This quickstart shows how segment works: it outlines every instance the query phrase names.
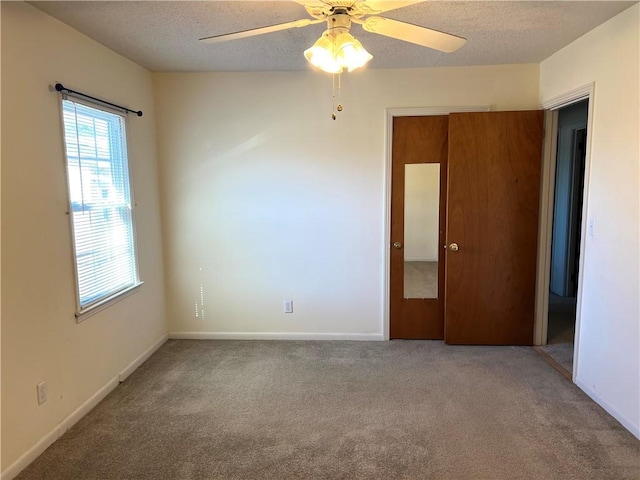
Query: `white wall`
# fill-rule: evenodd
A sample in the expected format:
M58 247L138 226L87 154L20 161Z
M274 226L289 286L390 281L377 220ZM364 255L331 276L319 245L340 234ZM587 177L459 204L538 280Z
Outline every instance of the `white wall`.
M439 243L440 164L423 164L406 164L405 169L404 239L403 249L405 261L438 261Z
M596 235L583 238L584 259L581 313L579 336L577 383L636 435L640 438L640 383L639 238L640 221L639 194L639 146L640 114L639 43L640 7L636 4L541 63L540 97L543 102L590 82L595 82L591 139L590 171L587 181L586 218L596 218Z
M2 464L3 478L10 478L49 442L56 439L58 425L104 386L117 383L118 374L165 335L167 330L164 307L162 256L152 80L149 72L26 4L15 2L1 2L2 76L2 240ZM67 200L59 100L59 95L48 90L48 85L60 80L69 87L141 109L145 116L130 118L128 135L133 186L137 203L136 214L141 276L145 283L138 292L79 324L75 321L75 292L70 231L66 214ZM47 381L49 400L41 406L37 406L36 383Z
M241 337L253 332L255 336L312 337L336 335L340 338L382 338L384 264L385 108L492 104L498 110L538 108L538 65L512 65L506 66L394 70L367 70L342 76L344 111L331 121L331 76L314 72L155 74L165 253L167 305L171 332L203 332ZM201 287L204 294L204 316L194 317ZM283 314L282 300L294 299L294 314Z

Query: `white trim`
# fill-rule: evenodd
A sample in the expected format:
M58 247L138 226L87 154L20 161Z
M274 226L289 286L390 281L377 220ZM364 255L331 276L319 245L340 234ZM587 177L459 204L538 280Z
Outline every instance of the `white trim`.
M588 209L589 190L591 183L591 149L593 126L595 95L595 81L542 102L543 108L554 111L585 99L589 101L588 109L583 196L581 235L581 243L578 276L578 289L576 297L576 317L574 343L573 368L572 377L575 383L578 372L581 322L583 298L583 282L585 274L585 255L587 240ZM548 306L537 310L534 327L534 331L540 335L544 332L545 338L548 326ZM551 224L553 218L541 218L546 214L552 216L553 208L553 194L549 194L546 199L552 204L541 205L540 224ZM549 281L549 275L545 274L545 283L541 284L538 277L536 305L544 301L544 295L548 297ZM548 256L550 262L551 236L549 231L546 241L539 244L539 260ZM556 149L555 140L552 148L544 151L543 167L555 163ZM545 183L551 187L552 183L551 176L555 177L555 168L546 170L549 176L543 178L543 193ZM547 130L547 136L553 136L557 131L557 122L552 130ZM546 337L543 343L537 343L540 339L536 337L536 344L546 344ZM546 264L546 268L550 269L550 264Z
M555 171L557 144L557 126L558 112L546 110L544 114L545 120L545 135L544 139L539 210L538 239L538 256L536 280L536 297L534 319L534 345L547 345L548 322L542 319L548 319L548 309L550 273L553 210L555 191Z
M587 236L587 231L589 207L589 191L591 183L591 149L593 128L594 108L595 100L594 96L596 84L592 83L590 92L588 98L589 99L587 125L587 131L583 196L581 239L579 261L578 288L576 298L576 318L574 340L573 378L577 378L578 374L580 339L583 298L583 287L585 275Z
M104 386L66 418L51 431L43 437L30 449L20 457L1 474L2 479L7 480L11 480L16 476L40 455L59 438L102 400L119 385L118 378L114 377Z
M363 341L379 341L384 340L384 336L379 333L321 333L291 332L169 332L168 337L170 339L209 340L340 340Z
M87 97L79 93L66 91L60 91L60 97L64 100L69 99L74 102L81 104L88 107L100 109L126 118L129 112L124 107L120 108L99 99ZM54 85L60 82L55 81Z
M78 312L75 313L77 324L98 313L112 305L121 301L137 292L137 290L145 283L139 280L137 283L113 294L97 302L86 307Z
M446 115L453 113L476 112L492 111L492 107L489 105L476 105L472 106L445 106L423 107L393 108L386 108L386 115L387 119L394 117L415 116L423 116Z
M576 88L555 97L553 97L542 102L543 109L548 110L556 110L588 98L593 97L594 87L594 82Z
M3 480L11 480L15 477L39 456L50 446L105 398L110 393L131 373L139 366L167 341L168 337L164 335L140 356L135 359L120 373L112 378L94 394L48 433L41 438L36 444L21 456L11 465L4 471L0 475Z
M156 351L168 340L168 335L166 334L153 344L144 352L130 363L129 365L118 374L118 380L120 383L125 381L128 376L132 373L150 357Z
M620 413L617 409L591 388L580 378L576 378L575 381L576 385L581 389L593 400L598 404L619 422L637 438L640 440L640 425L634 423L628 418Z
M383 314L382 323L383 340L390 340L390 314L389 310L390 278L390 264L391 226L391 179L393 124L393 117L447 115L451 113L472 112L484 112L491 111L492 107L486 105L480 106L447 106L404 108L389 108L385 110L385 160L383 206L384 230L383 255L384 265L382 307Z

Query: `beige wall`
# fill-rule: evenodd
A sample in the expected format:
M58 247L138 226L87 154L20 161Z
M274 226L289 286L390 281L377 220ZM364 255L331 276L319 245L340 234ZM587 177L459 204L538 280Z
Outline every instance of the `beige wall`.
M592 122L590 134L591 151L586 189L586 219L594 218L596 222L595 235L583 237L584 263L583 272L584 276L579 339L577 383L636 435L640 438L640 298L639 232L640 228L640 166L639 147L640 111L639 44L640 6L635 5L542 62L541 67L540 98L543 102L595 81Z
M166 334L158 186L156 162L154 111L151 76L149 72L26 4L15 2L2 2L1 34L2 100L2 239L2 468L3 473L42 439L54 439L56 427L151 346ZM59 95L48 91L48 85L60 80L70 87L141 109L145 116L130 118L128 134L133 186L137 205L136 214L141 276L145 283L137 293L79 324L75 320L75 291L70 232L67 215L67 198L61 130ZM41 406L37 406L36 383L47 381L49 400Z
M398 70L371 70L344 76L342 99L345 109L335 122L331 120L331 77L311 72L193 74L155 74L155 102L151 74L26 4L2 1L2 279L2 472L15 465L82 405L170 331L217 336L296 337L381 338L383 329L385 108L490 105L496 110L539 109L540 102L590 81L596 81L588 213L597 218L597 235L586 242L585 280L578 382L637 434L638 374L638 6L630 9L539 65L519 65ZM74 318L75 296L58 97L46 88L55 81L142 109L145 117L129 119L129 137L141 271L145 285L134 295L77 325ZM160 222L154 106L157 111L157 142L162 174L163 227ZM46 379L50 400L38 408L34 385ZM161 237L164 243L169 326L165 321ZM294 299L294 314L282 314L283 299Z
M370 70L343 76L342 102L345 108L336 121L331 120L331 76L311 72L155 74L165 253L170 332L197 332L212 337L383 338L385 143L385 109L402 107L491 105L498 110L538 108L538 65L509 65L505 66L395 70ZM294 299L294 314L283 314L282 300ZM204 294L204 315L195 316L197 302L199 306L201 286Z

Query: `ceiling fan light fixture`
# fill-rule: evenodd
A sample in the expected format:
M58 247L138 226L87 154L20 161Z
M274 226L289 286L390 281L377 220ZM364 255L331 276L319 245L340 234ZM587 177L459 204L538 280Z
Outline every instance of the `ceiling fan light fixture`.
M304 51L304 55L307 61L316 68L328 73L341 73L343 68L337 61L334 54L334 40L330 31L326 30L322 35L314 44L312 47Z
M336 52L335 56L337 61L342 67L347 68L349 72L362 67L368 63L373 58L371 54L363 47L361 43L348 32L339 32L336 37Z
M345 67L350 72L365 65L369 61L374 57L365 50L361 43L351 35L348 31L342 29L326 30L321 37L317 40L311 48L305 50L304 55L308 62L323 71L329 73L341 73Z

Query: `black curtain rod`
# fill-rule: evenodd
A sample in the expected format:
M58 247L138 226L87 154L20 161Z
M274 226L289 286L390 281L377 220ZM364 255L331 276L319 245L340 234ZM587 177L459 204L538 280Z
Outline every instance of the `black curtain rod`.
M56 83L55 86L56 91L60 92L65 91L73 94L82 96L96 101L128 112L134 113L140 117L143 115L143 111L137 111L109 102L100 99L77 91L75 91L65 87L60 83Z

